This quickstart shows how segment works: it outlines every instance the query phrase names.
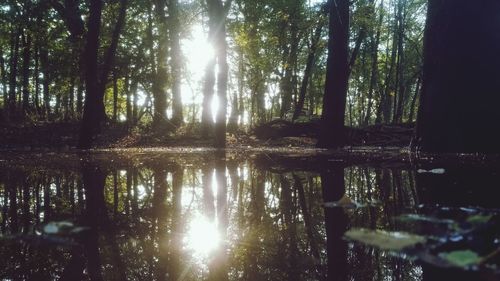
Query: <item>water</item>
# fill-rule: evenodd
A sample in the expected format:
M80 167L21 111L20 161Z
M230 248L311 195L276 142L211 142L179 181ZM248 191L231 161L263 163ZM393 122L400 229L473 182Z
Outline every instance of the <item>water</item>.
M346 241L343 234L346 230L358 227L373 229L400 230L403 223L395 218L401 215L421 213L421 205L433 206L498 208L500 204L492 192L498 187L500 174L496 168L456 165L443 166L427 165L417 167L404 163L376 163L368 164L328 159L312 161L295 154L293 160L271 154L224 155L213 153L167 154L149 152L140 154L120 153L103 153L92 155L50 155L5 157L0 160L0 221L1 225L0 252L0 280L438 280L443 276L479 276L450 270L435 269L420 261Z

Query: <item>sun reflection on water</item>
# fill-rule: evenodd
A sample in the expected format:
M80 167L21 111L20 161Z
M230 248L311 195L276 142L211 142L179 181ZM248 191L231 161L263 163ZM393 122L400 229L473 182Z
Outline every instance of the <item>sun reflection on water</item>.
M190 222L188 231L184 239L184 243L187 248L192 251L195 256L202 258L206 257L219 246L220 242L220 235L217 226L216 221L210 220L204 216L200 215L196 215Z

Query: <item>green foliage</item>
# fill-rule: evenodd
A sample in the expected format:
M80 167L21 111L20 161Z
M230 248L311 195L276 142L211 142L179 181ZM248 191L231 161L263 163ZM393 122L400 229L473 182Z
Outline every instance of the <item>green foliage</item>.
M426 242L426 238L422 236L401 232L388 232L380 230L372 230L359 228L355 228L346 232L345 235L348 239L354 240L368 245L377 247L384 250L400 251L406 248L413 247L419 244Z
M476 265L481 261L481 257L475 252L470 250L456 250L458 251L446 252L440 253L439 256L444 259L451 264L458 267L467 267L472 265Z

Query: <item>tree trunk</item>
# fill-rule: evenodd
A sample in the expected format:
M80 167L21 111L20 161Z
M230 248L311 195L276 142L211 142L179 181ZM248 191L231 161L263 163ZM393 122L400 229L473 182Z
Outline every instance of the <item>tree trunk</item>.
M349 221L346 211L342 208L324 208L326 240L327 266L327 280L348 280L348 245L343 236L348 227ZM321 173L321 178L322 196L325 203L338 201L345 196L344 167L334 167L332 171L324 172Z
M325 90L323 100L323 108L319 136L317 146L325 148L340 148L346 143L346 134L344 126L345 118L345 110L347 93L349 70L348 60L349 54L348 50L349 34L349 0L331 0L329 15L330 19L329 26L329 33L327 67Z
M0 71L1 77L0 75L3 97L2 95L3 101L3 108L2 108L4 115L6 115L8 98L7 85L7 77L6 72L5 61L3 57L3 51L0 47Z
M242 48L237 48L238 60L238 70L237 75L238 87L238 91L234 92L231 105L231 114L228 121L228 131L232 132L236 132L238 128L238 118L243 111L240 111L240 105L242 102L241 100L243 96L244 86L245 73L244 60L244 56Z
M167 64L166 66L167 58L168 44L167 37L167 26L165 14L165 2L162 0L155 0L155 11L159 29L158 44L155 48L153 43L150 46L150 52L154 61L154 55L156 52L156 63L153 62L153 65L156 65L156 69L152 83L152 89L154 100L153 128L158 134L165 127L167 119L167 95L166 91L167 85Z
M293 122L299 117L303 109L306 94L308 85L311 77L314 65L316 54L317 48L322 31L323 27L323 23L321 21L316 28L312 40L310 50L309 50L306 64L299 94L298 103L297 101L292 119Z
M117 70L113 71L113 112L112 119L115 124L117 122L118 108L118 93L117 76L116 71Z
M226 17L221 1L218 1L218 16L220 21L219 24L219 31L216 37L217 43L217 62L218 66L217 85L217 94L219 103L219 107L216 114L216 119L214 137L214 145L218 148L224 148L226 144L226 131L227 99L228 68L227 58L226 25L225 19Z
M28 33L24 37L23 44L24 42L23 50L22 81L22 108L24 116L29 113L30 109L29 96L30 98L29 79L30 72L31 50L31 36L28 31L25 32Z
M9 89L8 110L7 117L10 119L15 118L16 112L16 96L17 76L17 72L19 51L19 47L20 35L21 31L18 27L15 31L12 31L11 44L11 49L10 66Z
M37 39L34 48L34 63L35 61L33 77L34 83L34 95L33 106L37 115L40 114L40 78L39 80L40 73L40 69L39 48L39 43Z
M209 59L205 67L203 90L202 116L201 125L201 133L202 137L206 138L210 135L213 128L213 114L211 106L214 93L215 80L215 76L216 54L213 54ZM208 41L215 46L216 28L217 22L215 18L209 14L209 30ZM212 9L213 4L211 3L215 0L207 0L208 9Z
M378 78L378 47L380 42L381 30L382 27L384 14L383 9L384 1L382 0L380 4L380 8L376 34L374 39L372 36L371 45L371 67L370 82L368 94L368 103L363 125L366 126L368 125L370 120L373 103L373 93L377 84Z
M298 51L299 44L300 40L298 37L299 30L298 23L300 15L300 1L295 0L290 3L290 10L288 15L288 19L290 27L290 35L289 42L284 42L290 51L284 53L286 54L284 64L285 64L284 71L284 76L281 85L281 96L282 100L280 112L280 117L285 118L287 113L289 112L292 104L293 95L296 90L296 80L293 79L294 73L293 73L297 63Z
M82 121L82 125L78 147L86 149L91 147L95 136L100 130L101 124L105 119L104 97L105 87L107 83L109 73L112 68L115 55L121 31L125 23L127 0L121 0L119 14L116 24L114 28L110 44L105 55L100 80L98 74L98 58L99 40L102 8L103 2L96 0L91 0L89 8L90 13L88 23L87 40L85 48L86 74L85 72L86 92L86 96Z
M50 105L50 92L49 88L50 82L50 74L48 56L48 51L45 46L44 48L40 48L40 64L42 69L43 75L42 88L43 86L43 113L44 117L48 120L51 112Z
M429 0L424 45L423 86L417 124L417 141L422 150L428 152L477 152L496 153L500 152L500 111L498 107L500 96L498 92L500 88L500 38L500 2L495 0L484 0L479 4L464 0Z
M184 122L183 118L182 97L181 89L182 79L182 53L180 45L180 26L178 6L178 0L170 0L169 11L170 16L171 20L170 28L171 56L172 84L172 122L176 127Z
M91 147L93 142L94 137L98 131L102 120L99 110L103 101L99 99L98 64L98 58L99 40L102 8L103 2L99 0L90 0L87 39L85 50L85 75L86 95L79 142L79 148L87 149Z

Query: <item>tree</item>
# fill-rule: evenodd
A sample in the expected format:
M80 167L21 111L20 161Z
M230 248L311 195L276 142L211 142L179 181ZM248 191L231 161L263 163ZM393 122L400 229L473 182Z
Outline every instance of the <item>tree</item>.
M169 27L170 27L171 56L172 88L172 123L177 126L183 123L183 115L181 93L182 71L182 51L180 45L180 21L179 17L178 0L169 0L169 14L171 19Z
M465 0L429 0L425 33L423 77L423 85L417 122L417 142L422 151L431 152L500 152L500 136L498 132L500 128L500 111L497 106L500 102L500 55L498 51L500 47L500 2L493 0L485 0L475 4Z
M91 148L95 135L100 131L101 123L105 120L104 99L104 93L110 71L112 68L114 58L120 34L125 22L127 0L121 0L120 5L118 18L113 31L111 43L105 55L101 71L99 71L98 64L98 58L100 30L102 9L102 1L98 0L90 0L89 15L86 38L85 52L86 70L85 75L86 95L79 142L79 148Z
M227 97L228 68L227 57L226 26L226 17L231 4L231 0L229 0L224 3L220 0L207 0L207 7L209 19L209 40L213 43L214 51L214 56L209 62L206 69L204 101L203 115L205 119L205 130L207 130L207 122L209 122L209 106L211 103L211 95L213 98L213 88L215 80L214 70L216 63L218 67L217 82L217 95L219 103L219 107L215 118L216 123L214 127L214 143L215 147L221 148L225 147L226 131Z
M323 109L321 119L321 124L317 147L328 148L338 148L343 146L346 141L346 135L344 126L347 91L349 74L349 53L348 49L349 37L349 1L345 0L331 0L329 3L329 30L328 53L326 79L323 101Z

